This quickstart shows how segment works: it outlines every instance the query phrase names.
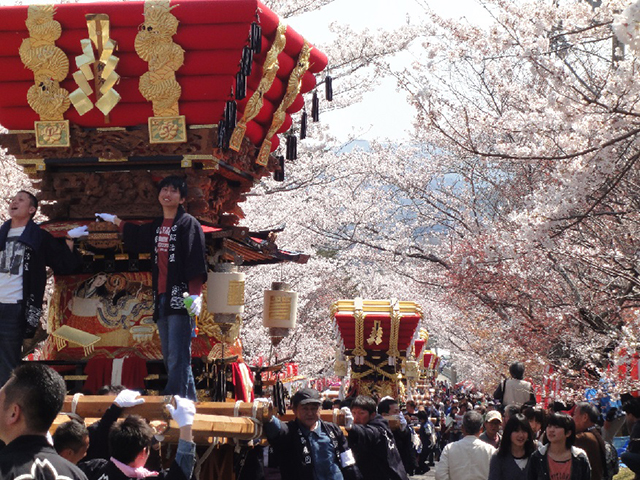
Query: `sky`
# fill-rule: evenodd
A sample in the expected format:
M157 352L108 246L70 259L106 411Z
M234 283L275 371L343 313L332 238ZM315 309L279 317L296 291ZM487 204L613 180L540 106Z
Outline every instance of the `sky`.
M393 0L394 9L389 8L390 0L337 0L320 10L289 19L287 23L312 43L320 45L331 40L331 34L328 27L332 22L347 23L355 30L383 28L391 30L405 25L409 21L417 24L424 15L424 9L419 3L425 4L431 9L442 16L457 19L463 17L476 21L481 18L486 18L486 12L473 0L459 0L452 2L437 0ZM414 111L408 103L405 94L396 90L396 81L388 78L375 91L367 93L362 102L343 110L323 113L320 121L328 124L332 133L341 141L351 137L367 140L377 139L404 140L410 138ZM412 60L410 55L406 54L397 59L396 64L408 63ZM340 87L339 82L334 82L334 95L338 92Z

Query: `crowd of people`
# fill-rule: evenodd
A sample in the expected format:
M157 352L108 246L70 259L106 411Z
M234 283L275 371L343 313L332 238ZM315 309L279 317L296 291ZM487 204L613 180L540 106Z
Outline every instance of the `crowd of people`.
M631 440L621 459L633 472L640 473L640 399L630 396L623 406L624 414L615 411L603 412L593 403L579 402L567 405L556 401L544 410L529 398L526 403L503 405L492 396L464 393L442 383L432 384L430 398L418 405L412 399L405 402L389 397L378 399L362 395L326 403L315 388L301 388L290 398L290 406L294 419L286 422L275 416L263 425L268 446L260 446L265 453L258 456L257 467L237 475L240 480L406 480L412 475L424 473L435 467L435 480L611 480L618 471L619 458L611 442L625 423ZM193 401L176 395L168 408L180 431L179 442L171 465L164 469L156 433L147 420L136 415L124 415L124 409L144 403L144 398L137 392L118 387L105 388L105 393L116 394L114 401L97 423L88 426L80 419L73 418L59 425L51 437L49 432L63 405L66 393L64 380L54 369L38 363L30 362L16 368L0 391L0 476L3 480L47 478L82 480L119 480L152 477L186 480L195 478L196 446L193 441L192 428L196 409ZM343 428L321 419L321 410L340 407L345 423Z

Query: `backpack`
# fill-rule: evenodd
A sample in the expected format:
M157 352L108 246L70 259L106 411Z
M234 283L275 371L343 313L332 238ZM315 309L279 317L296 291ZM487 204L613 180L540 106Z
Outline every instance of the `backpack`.
M603 473L603 480L612 480L615 475L618 474L619 470L618 454L616 449L614 445L610 442L605 441L605 459Z

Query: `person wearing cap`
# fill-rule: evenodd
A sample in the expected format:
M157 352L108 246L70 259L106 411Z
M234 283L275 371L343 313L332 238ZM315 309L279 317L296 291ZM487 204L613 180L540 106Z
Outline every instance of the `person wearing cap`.
M310 388L303 388L294 394L290 401L295 420L284 423L274 416L264 427L265 434L278 459L282 480L354 480L362 478L354 457L341 430L338 426L320 419L320 409L322 402L318 391Z
M491 445L495 448L498 449L501 441L500 429L502 425L502 415L497 411L490 411L485 415L484 432L479 437L479 439Z

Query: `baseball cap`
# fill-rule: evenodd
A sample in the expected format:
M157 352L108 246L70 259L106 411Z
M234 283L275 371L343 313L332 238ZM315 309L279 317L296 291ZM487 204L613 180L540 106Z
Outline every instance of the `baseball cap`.
M292 406L295 407L301 405L312 403L322 404L319 393L317 390L309 388L302 388L292 396L291 401Z
M502 422L502 418L501 414L497 411L491 411L486 414L485 422L490 422L496 420Z

